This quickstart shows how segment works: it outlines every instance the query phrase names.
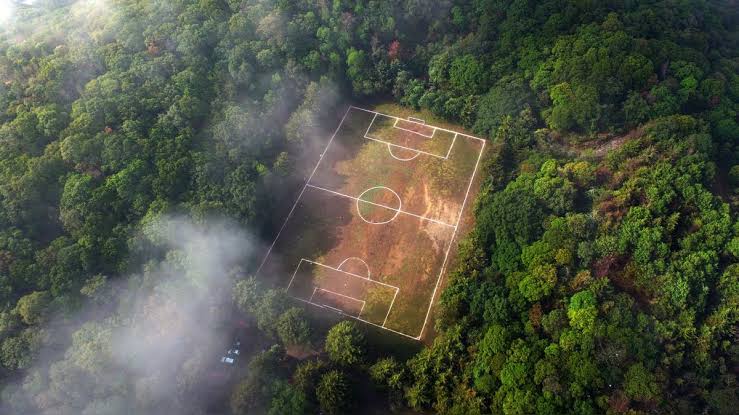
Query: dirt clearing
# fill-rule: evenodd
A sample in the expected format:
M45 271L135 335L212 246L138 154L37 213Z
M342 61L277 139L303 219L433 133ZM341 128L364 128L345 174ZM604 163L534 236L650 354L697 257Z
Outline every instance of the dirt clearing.
M416 118L403 119L351 106L322 155L270 249L258 273L283 281L289 295L308 304L345 315L411 338L420 339L428 323L432 302L442 278L463 212L474 195L470 195L473 181L484 149L484 141L475 137L427 124Z

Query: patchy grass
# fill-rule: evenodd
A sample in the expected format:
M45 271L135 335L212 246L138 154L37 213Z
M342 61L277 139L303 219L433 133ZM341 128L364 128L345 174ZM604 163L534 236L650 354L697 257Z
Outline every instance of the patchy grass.
M290 295L317 306L413 337L420 336L446 260L454 242L457 227L466 198L469 205L476 195L467 193L484 144L480 140L412 122L392 118L353 108L348 114L321 160L268 258L261 273L275 276L284 282ZM397 148L406 144L410 149Z

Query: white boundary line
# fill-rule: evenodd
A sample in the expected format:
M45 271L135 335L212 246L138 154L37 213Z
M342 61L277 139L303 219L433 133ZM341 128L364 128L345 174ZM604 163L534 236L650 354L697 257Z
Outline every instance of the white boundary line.
M399 291L399 287L388 284L377 280L369 279L366 277L346 271L341 270L337 268L326 265L322 263L310 260L303 258L301 258L286 289L288 291L295 277L303 262L305 262L320 266L326 268L345 274L376 284L378 284Z
M396 119L393 125L393 128L408 131L426 138L432 138L435 134L437 129L435 126L432 136L428 136L411 131L400 127L396 127L396 125L399 120L408 121L401 118L375 112L373 117L364 135L364 138L386 144L390 146L401 148L419 153L446 160L447 158L440 155L413 148L403 146L370 136L369 133L378 115ZM374 112L371 111L352 106L350 107L368 112ZM447 153L447 157L451 150L451 146Z
M436 128L434 127L429 127L433 129L431 135L428 135L417 132L406 128L396 126L399 121L402 121L409 122L425 126L427 125L419 123L410 120L406 120L399 118L395 117L395 121L393 125L393 129L394 128L412 133L426 138L433 138L436 132Z
M312 301L313 297L318 290L318 292L322 291L325 292L355 301L361 303L361 307L357 317L361 316L366 304L365 300L362 300L336 292L318 287L314 287L314 290L309 301ZM324 306L329 307L333 309L337 309L336 308L329 306L325 304L321 304ZM397 296L397 290L396 293Z
M389 307L382 325L382 327L385 327L386 324L391 311L397 296L398 292L397 290L391 302Z
M317 163L310 175L307 179L301 191L295 201L273 242L266 253L255 274L259 274L260 272L286 225L293 213L308 185L308 184L319 167L322 160L328 149L342 125L352 106L349 107L344 114L340 122L323 151L320 155Z
M486 140L459 132L438 127L434 127L435 131L443 131L455 134L452 144L452 148L457 136L461 136L477 140L483 143L469 183L463 203L458 215L457 224L452 225L426 218L406 212L401 212L418 218L454 228L439 274L421 330L418 336L414 337L407 334L384 326L394 304L399 288L373 280L369 280L396 289L396 293L392 301L384 322L380 325L345 313L340 310L334 309L338 313L368 324L414 340L420 340L424 333L437 292L442 280L443 274L456 234L477 170L485 148ZM258 275L287 224L307 187L312 187L342 196L354 199L353 197L309 184L345 119L351 109L355 109L375 114L365 133L365 138L383 142L366 136L377 115L381 115L397 119L398 117L349 105L340 122L320 156L317 163L300 192L273 242L269 248L255 274ZM332 309L332 307L317 304L305 299L287 295L299 301L324 309ZM394 146L444 159L449 156L450 152L447 153L447 157L443 157L417 150L385 142L389 146ZM365 279L364 277L334 268L334 270ZM286 289L290 287L297 272L297 268ZM316 264L332 268L325 265L313 262ZM379 205L386 208L393 209L386 206ZM310 262L314 261L304 260Z
M487 141L486 140L467 134L456 131L443 128L439 127L433 127L439 131L443 131L456 134L483 142ZM349 107L355 109L362 111L372 113L376 115L381 115L397 119L398 117L362 108L354 106Z
M358 197L356 201L357 214L363 221L369 224L377 225L386 224L396 219L398 215L402 212L402 201L399 195L392 189L385 186L374 186L363 191ZM362 197L364 194L375 189L385 189L390 191L396 197L399 202L399 206L395 209L395 215L391 218L387 220L379 222L373 222L366 219L362 214L360 208L360 202L365 202L370 203L374 205L375 203L363 200Z
M361 200L362 202L384 208L404 214L415 217L422 220L432 222L441 225L454 228L456 226L447 223L408 212L402 211L396 208L391 207L373 202L365 200ZM360 201L360 199L356 197L348 195L328 189L321 187L309 184L308 187L314 188L320 190L340 196L358 201Z
M448 159L454 146L458 135L459 135L458 133L454 133L454 137L452 141L452 143L445 157L445 159ZM474 173L473 174L474 176Z
M349 316L351 315L347 314L340 309L326 304L321 304L320 306L334 311L345 315ZM357 318L359 317L354 317Z
M419 340L419 338L407 334L372 322L359 317L357 317L347 314L340 310L334 308L321 305L314 303L299 297L289 296L297 300L314 306L320 308L325 309L327 308L332 309L336 312L347 317L349 317L381 329L387 330L396 334L415 340Z
M367 137L368 134L378 114L379 113L375 113L364 135L364 137ZM352 108L354 108L350 106L350 110Z
M380 281L374 280L329 266L322 263L301 258L286 290L289 296L296 299L316 306L329 308L342 314L390 331L400 334L410 338L415 337L385 327L386 323L395 301L399 292L399 287L394 286ZM370 322L359 317L363 311L366 302L350 296L348 296L315 286L313 292L308 300L295 296L289 294L289 289L295 277L303 262L307 262L358 278L390 288L394 289L395 291L382 325ZM353 316L333 307L323 304L314 303L312 300L317 290L321 290L345 297L357 301L363 301L362 308L357 316Z
M392 149L392 145L388 144L387 143L388 151L393 158L399 161L411 161L418 157L421 153L417 150L413 150L416 154L413 156L409 158L402 158L398 157L394 154L393 153ZM451 152L451 147L450 150Z
M425 151L412 148L399 145L382 140L374 138L370 136L365 134L364 138L371 140L391 146L401 148L406 150L413 151L423 154L441 159L446 161L446 157L443 157L437 154L430 153Z
M477 170L485 148L485 141L483 140L482 146L467 188L466 194L459 212L456 225L454 227L454 232L450 241L438 276L436 284L431 297L430 302L423 325L417 338L419 341L422 337L430 315L433 306L437 291L443 279L443 275L446 265L461 219L471 188L475 178Z
M416 123L426 125L425 120L410 116L408 116L407 119L409 121L414 122Z
M337 269L341 271L341 267L348 261L353 259L362 262L367 270L367 279L371 279L371 273L370 268L366 262L362 259L358 257L352 256L353 257L348 257L343 260L338 266Z

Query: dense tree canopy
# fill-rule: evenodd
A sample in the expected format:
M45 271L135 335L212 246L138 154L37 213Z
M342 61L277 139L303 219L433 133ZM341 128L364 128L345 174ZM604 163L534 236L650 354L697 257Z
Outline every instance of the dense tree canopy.
M141 1L12 1L13 23L0 22L0 198L0 413L201 413L213 398L222 412L286 414L346 412L350 401L371 409L402 407L445 414L612 413L735 413L737 405L739 294L739 131L738 18L735 2L691 0L608 1L530 0ZM229 232L241 228L267 241L276 233L320 147L316 137L329 136L347 102L367 103L392 102L468 129L492 143L481 168L484 179L474 209L474 227L461 246L435 314L436 337L411 358L382 349L367 327L342 322L330 329L268 281L243 276L253 270L252 243ZM188 330L188 319L207 329L224 326L233 299L234 312L251 330L253 349L241 357L227 382L230 400L200 392L218 358L210 330ZM229 231L209 232L215 218L227 218Z

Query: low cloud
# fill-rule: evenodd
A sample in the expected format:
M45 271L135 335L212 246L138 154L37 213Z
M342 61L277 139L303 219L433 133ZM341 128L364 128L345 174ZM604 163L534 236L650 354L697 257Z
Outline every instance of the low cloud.
M142 267L141 272L111 281L99 276L91 279L83 290L91 299L74 316L54 318L39 332L44 344L40 357L24 378L3 390L1 413L26 414L122 414L200 413L200 401L214 373L222 369L217 360L230 339L230 290L242 264L253 253L254 240L232 222L212 219L203 224L196 224L183 217L162 217L144 222L140 235L134 243L139 255L152 257ZM60 335L72 341L60 348Z

